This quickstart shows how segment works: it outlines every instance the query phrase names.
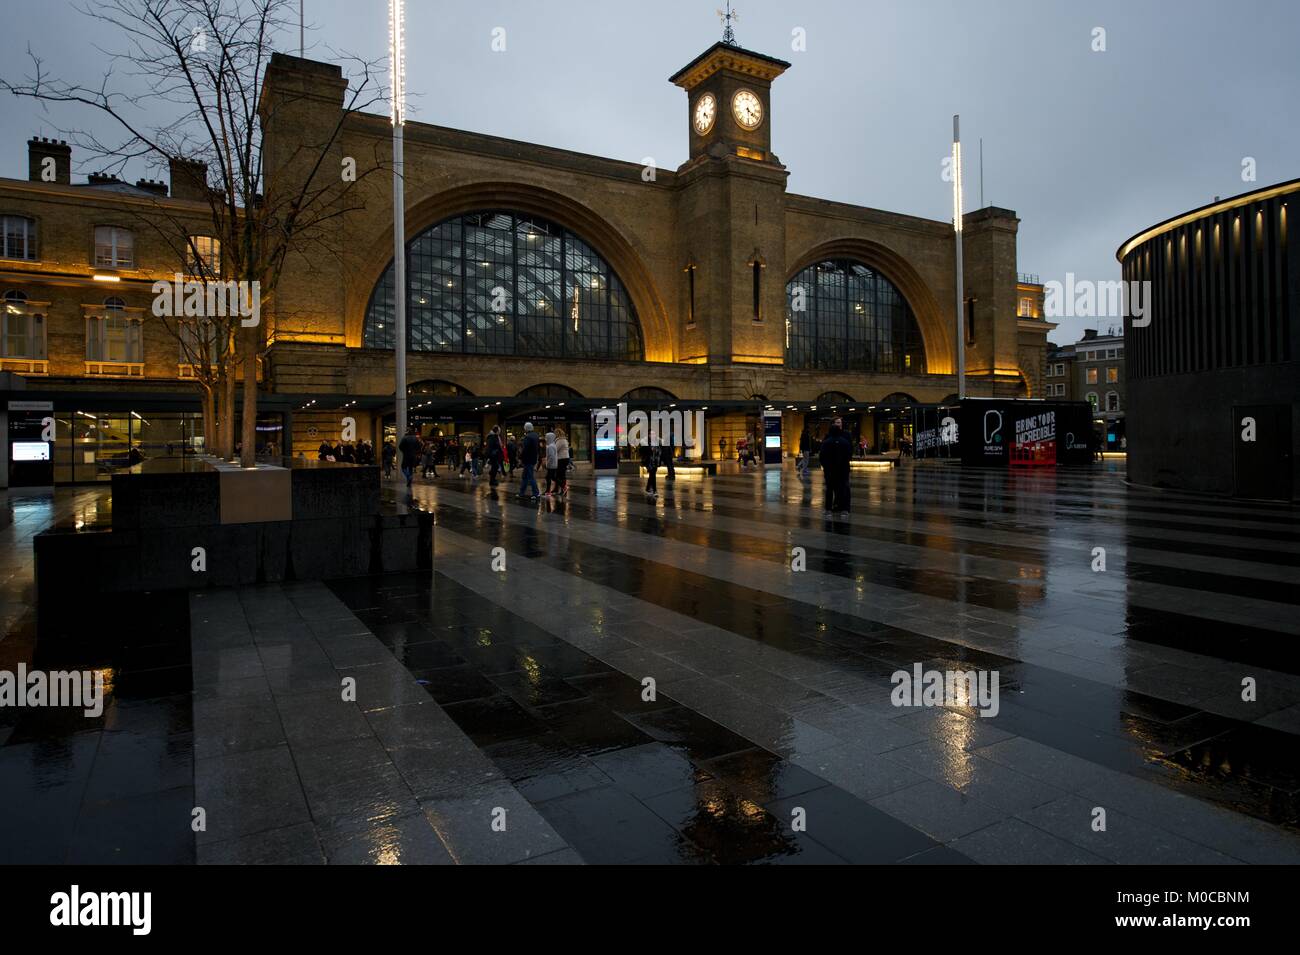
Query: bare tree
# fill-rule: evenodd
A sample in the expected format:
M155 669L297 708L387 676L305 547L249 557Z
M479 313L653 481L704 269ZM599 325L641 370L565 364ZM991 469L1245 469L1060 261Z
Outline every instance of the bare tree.
M257 290L262 309L276 309L275 295L287 258L292 254L343 257L336 220L362 205L359 181L392 166L377 152L361 170L345 177L331 160L347 112L365 109L383 97L374 62L348 56L349 94L338 122L312 142L299 141L269 169L263 131L274 127L277 112L294 109L297 94L265 97L263 85L274 58L273 42L296 32L294 0L107 0L79 10L125 40L125 50L109 53L102 83L95 88L48 77L38 55L30 53L34 71L20 83L0 78L0 89L48 103L78 104L112 120L112 141L81 129L68 130L64 136L117 172L139 160L171 170L173 198L178 191L177 170L189 177L194 209L160 199L144 218L176 255L177 272L207 288ZM222 457L233 457L236 382L242 377L243 404L241 465L255 466L258 361L266 346L265 322L243 323L238 310L223 309L223 314L162 318L191 368L202 397L205 435ZM196 238L203 234L218 240L216 247Z

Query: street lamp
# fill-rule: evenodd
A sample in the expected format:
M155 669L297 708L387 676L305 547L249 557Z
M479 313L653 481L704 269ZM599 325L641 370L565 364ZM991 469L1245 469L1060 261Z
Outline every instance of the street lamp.
M963 206L961 156L959 126L959 116L954 114L953 121L952 169L953 179L953 214L955 249L956 327L956 354L959 400L965 398L964 341L964 295L962 230L963 232Z
M405 71L404 0L389 0L391 97L390 114L393 130L394 279L395 339L395 403L397 439L399 443L407 431L406 341L406 277L404 241L404 175L403 132L406 104Z

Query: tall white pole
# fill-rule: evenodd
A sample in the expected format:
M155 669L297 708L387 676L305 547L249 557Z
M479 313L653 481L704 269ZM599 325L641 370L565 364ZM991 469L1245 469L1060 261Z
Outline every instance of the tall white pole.
M399 443L407 431L406 334L406 279L404 237L404 171L403 132L405 105L404 0L389 0L390 5L392 94L391 115L393 131L394 280L395 360L395 402L397 439Z
M963 222L962 174L959 123L959 115L953 115L953 185L955 255L956 357L959 400L965 398L964 311L963 245L962 240Z

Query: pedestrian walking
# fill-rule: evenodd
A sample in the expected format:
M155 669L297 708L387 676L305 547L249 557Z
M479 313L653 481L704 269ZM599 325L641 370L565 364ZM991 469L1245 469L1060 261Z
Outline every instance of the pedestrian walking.
M545 436L546 447L545 445L546 484L545 497L553 497L553 490L556 484L556 473L558 465L558 452L556 446L556 434L552 431L548 431Z
M418 426L411 426L407 435L403 437L397 449L401 456L400 469L409 491L411 487L415 469L418 465L422 448L422 442L419 436Z
M645 492L651 498L657 497L657 472L660 462L660 449L656 446L647 443L641 449L641 460L648 474Z
M526 422L524 426L524 436L520 452L522 473L518 495L522 499L529 496L534 502L540 496L534 472L538 463L539 451L539 439L532 422ZM531 486L531 496L526 493Z
M487 466L489 470L490 487L495 488L498 482L498 474L500 470L504 451L500 433L499 426L494 426L488 434L486 445Z
M564 431L562 427L557 426L555 430L556 438L555 444L557 461L556 470L557 491L559 497L566 498L568 493L567 480L567 475L570 464L570 446Z

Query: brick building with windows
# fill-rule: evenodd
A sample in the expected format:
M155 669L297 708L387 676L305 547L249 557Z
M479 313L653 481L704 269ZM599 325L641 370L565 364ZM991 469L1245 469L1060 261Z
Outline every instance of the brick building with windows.
M788 193L769 92L789 63L718 42L669 78L683 91L687 159L675 169L661 169L433 125L405 126L408 375L412 418L425 432L476 439L492 426L531 417L566 421L579 458L590 449L590 409L621 399L708 409L707 455L755 428L765 405L782 409L786 442L834 413L875 443L901 438L913 404L944 401L956 392L952 223ZM56 481L103 479L137 445L149 456L195 446L198 400L176 339L150 312L151 284L185 268L185 254L221 255L202 237L204 170L173 167L171 187L145 180L131 184L99 175L74 185L67 144L32 139L28 179L0 179L0 293L6 305L1 365L15 393L50 395L57 413ZM290 256L272 306L263 309L262 409L279 449L311 452L351 415L361 436L380 441L393 420L393 216L387 175L359 180L363 208L337 217L339 259ZM1041 397L1049 324L1042 319L1042 288L1016 274L1016 213L992 206L964 215L965 352L968 394ZM262 130L268 192L307 177L299 145L339 126L330 168L389 161L391 136L389 117L344 110L346 80L333 65L275 53L261 95L275 106Z

